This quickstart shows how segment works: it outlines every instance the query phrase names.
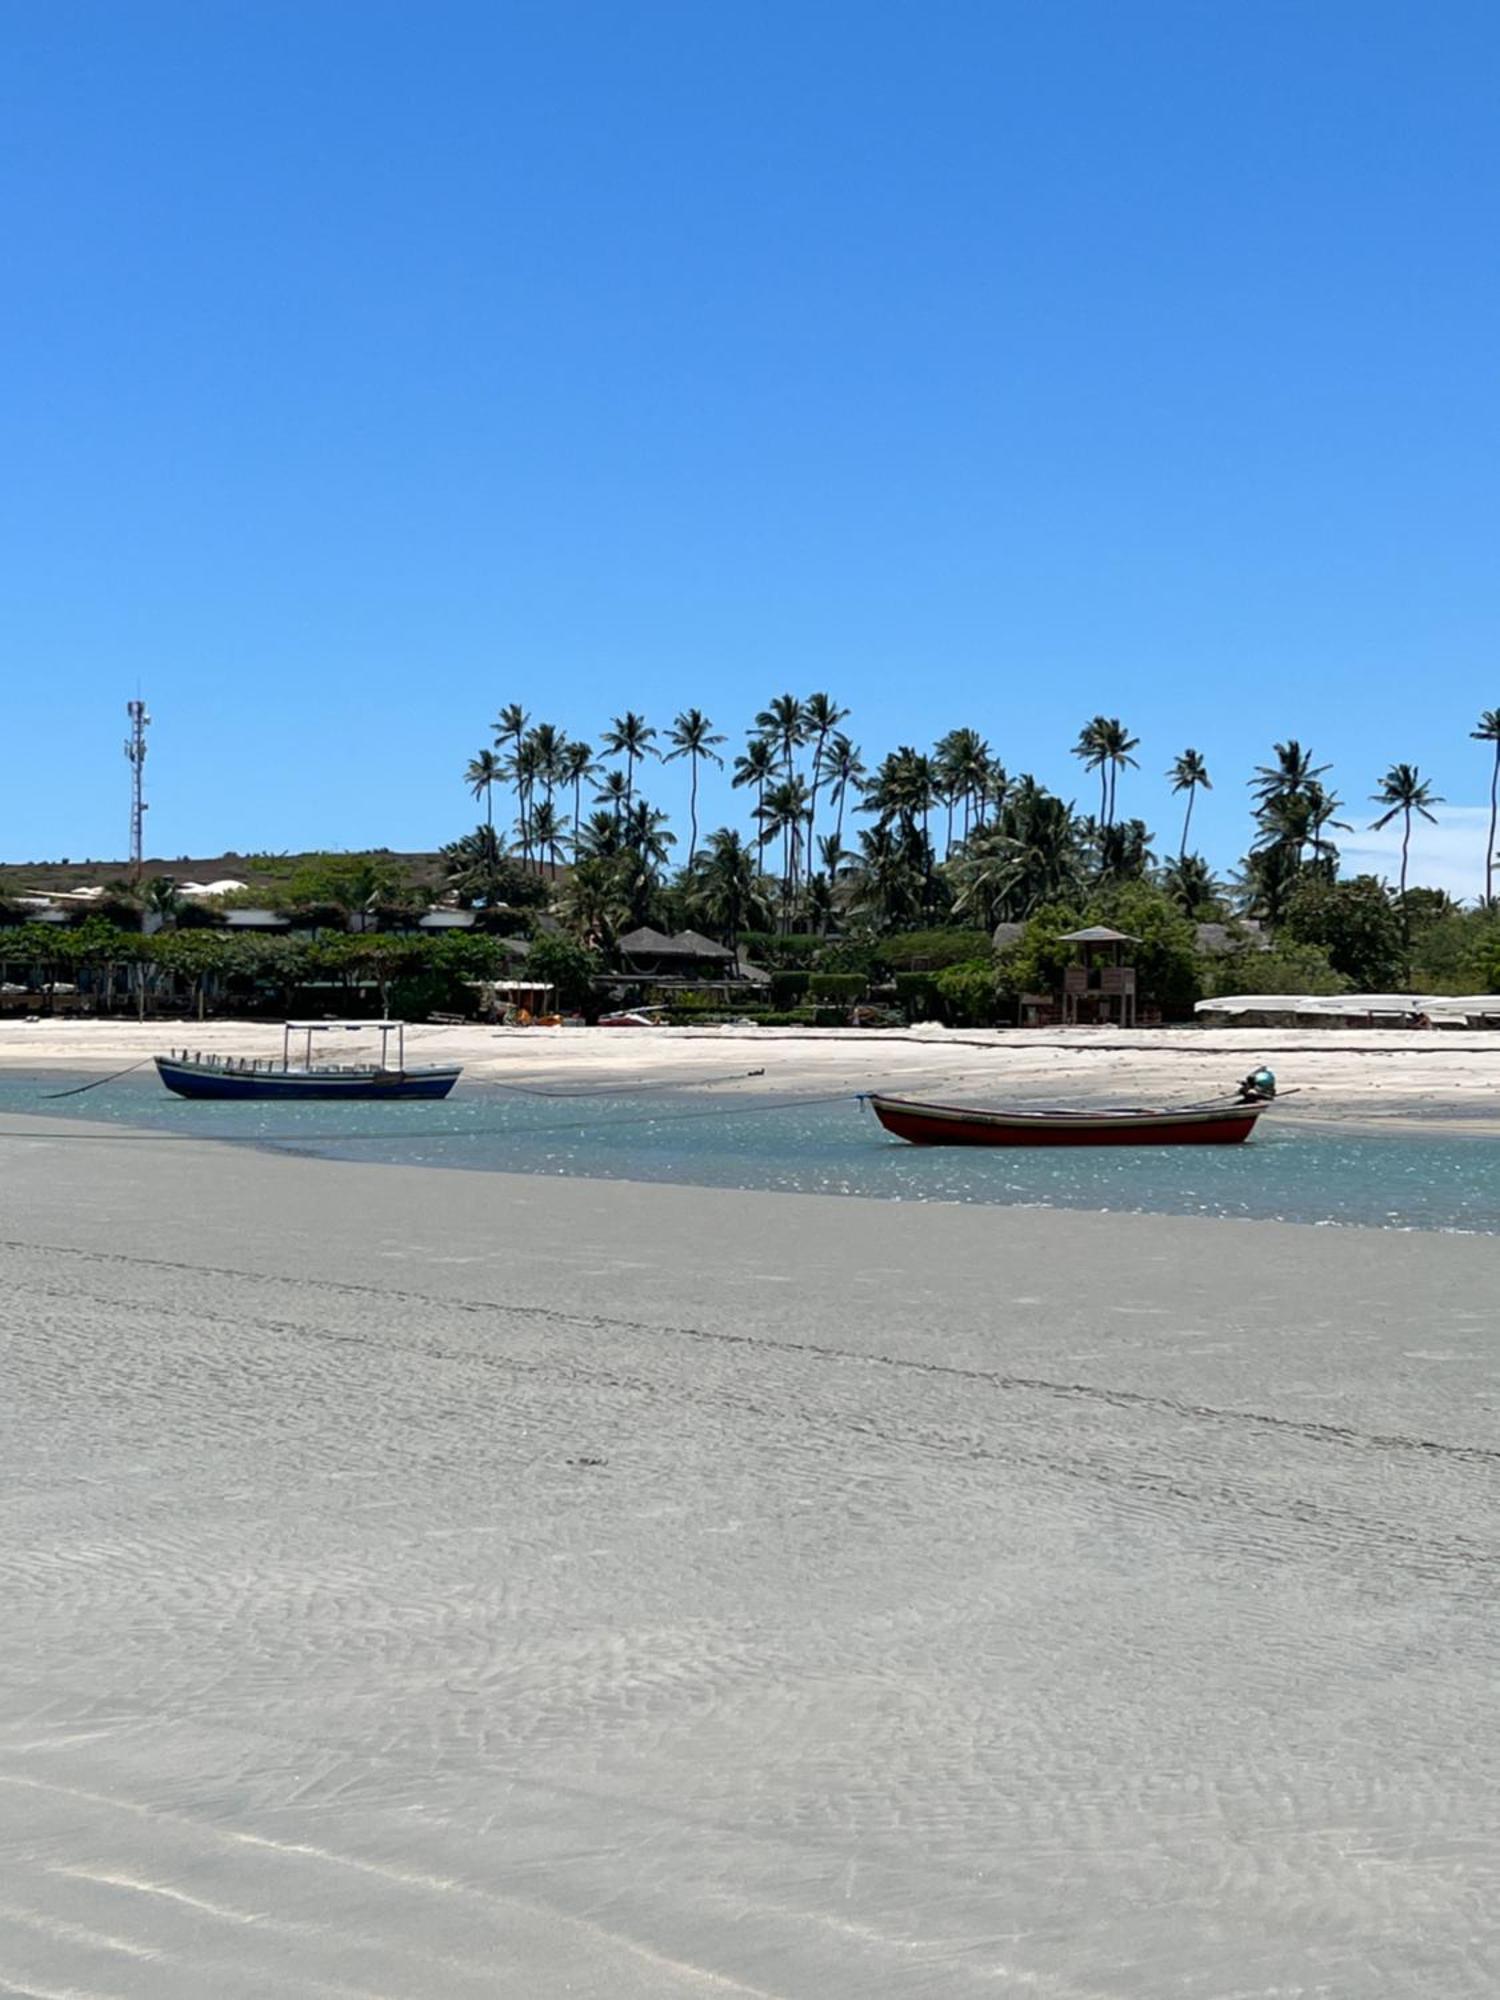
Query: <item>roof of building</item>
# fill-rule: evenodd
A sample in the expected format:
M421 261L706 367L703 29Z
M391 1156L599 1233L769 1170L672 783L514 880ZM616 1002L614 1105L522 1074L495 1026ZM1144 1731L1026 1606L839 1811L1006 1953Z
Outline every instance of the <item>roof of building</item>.
M1133 935L1124 933L1107 926L1095 925L1061 936L1060 942L1071 943L1134 943L1142 941Z
M702 958L731 959L735 954L720 943L692 929L687 929L674 934L672 942L675 946L691 948Z
M669 936L648 926L643 926L619 938L618 950L632 956L727 959L734 956L723 947L695 932L687 931Z

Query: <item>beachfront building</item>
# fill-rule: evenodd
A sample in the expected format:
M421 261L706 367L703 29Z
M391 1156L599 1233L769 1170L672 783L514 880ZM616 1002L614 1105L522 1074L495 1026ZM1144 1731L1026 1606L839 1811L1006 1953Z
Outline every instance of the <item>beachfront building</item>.
M1060 942L1074 946L1076 962L1064 969L1062 1000L1063 1023L1068 1026L1091 1023L1132 1027L1136 1024L1137 984L1135 967L1128 960L1125 949L1141 940L1100 924L1064 935Z

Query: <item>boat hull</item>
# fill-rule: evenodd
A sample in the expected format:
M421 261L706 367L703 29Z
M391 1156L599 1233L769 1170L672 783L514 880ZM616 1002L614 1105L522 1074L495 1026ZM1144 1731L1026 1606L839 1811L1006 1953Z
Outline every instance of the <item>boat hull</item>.
M171 1092L188 1099L282 1101L304 1100L333 1101L444 1099L462 1074L460 1065L433 1065L418 1069L335 1073L237 1069L222 1065L198 1064L158 1056L155 1063L162 1082Z
M881 1125L895 1136L916 1145L1011 1147L1193 1145L1234 1145L1248 1140L1265 1106L1240 1104L1173 1111L1142 1110L1001 1112L926 1104L876 1095L869 1100Z

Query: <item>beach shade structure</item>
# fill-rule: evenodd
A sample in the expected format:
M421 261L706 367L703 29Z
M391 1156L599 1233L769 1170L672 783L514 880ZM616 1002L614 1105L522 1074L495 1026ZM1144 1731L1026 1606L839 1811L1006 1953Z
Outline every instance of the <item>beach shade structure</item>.
M1063 1024L1072 1026L1084 1021L1130 1027L1136 1023L1137 987L1135 967L1127 961L1126 948L1141 942L1138 937L1098 924L1064 935L1060 941L1075 948L1075 963L1064 969L1062 1006Z

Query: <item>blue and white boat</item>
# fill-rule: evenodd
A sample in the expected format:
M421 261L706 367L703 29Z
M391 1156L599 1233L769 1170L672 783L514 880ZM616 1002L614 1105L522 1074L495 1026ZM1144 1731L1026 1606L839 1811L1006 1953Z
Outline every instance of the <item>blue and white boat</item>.
M237 1057L183 1050L155 1058L161 1080L173 1093L189 1099L342 1100L436 1099L445 1098L461 1075L461 1064L406 1065L404 1050L404 1023L397 1021L317 1021L286 1022L281 1060ZM345 1063L314 1061L314 1036L372 1032L381 1035L379 1059ZM299 1062L293 1060L293 1035L306 1038ZM396 1062L389 1062L391 1034L396 1036Z

